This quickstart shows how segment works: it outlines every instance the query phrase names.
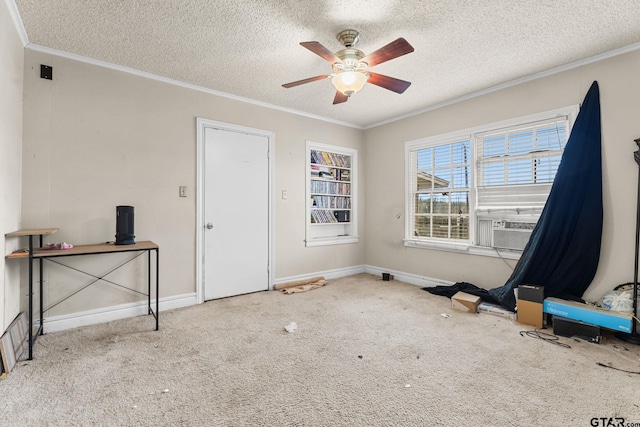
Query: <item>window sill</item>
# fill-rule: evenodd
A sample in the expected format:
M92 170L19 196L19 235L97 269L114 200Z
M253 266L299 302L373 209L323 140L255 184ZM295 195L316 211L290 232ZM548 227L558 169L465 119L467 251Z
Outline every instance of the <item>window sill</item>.
M426 241L414 239L404 239L404 246L408 247L443 251L468 254L507 259L518 260L523 252L520 251L506 250L502 250L495 248L491 248L475 246L467 243L441 242Z
M315 238L306 240L306 247L310 247L332 245L353 243L358 243L359 237L357 236L334 236L336 237Z

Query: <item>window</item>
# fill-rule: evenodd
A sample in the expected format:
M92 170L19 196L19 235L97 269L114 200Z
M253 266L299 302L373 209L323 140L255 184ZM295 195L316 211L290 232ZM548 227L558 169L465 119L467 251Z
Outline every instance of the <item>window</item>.
M469 240L469 199L471 178L470 161L470 140L465 140L422 148L412 151L410 160L413 186L412 196L413 228L414 236L419 237L464 240Z
M408 142L406 146L407 192L406 244L413 246L468 248L494 248L517 252L523 249L548 197L572 125L579 108L575 106L545 113L488 125L449 134Z

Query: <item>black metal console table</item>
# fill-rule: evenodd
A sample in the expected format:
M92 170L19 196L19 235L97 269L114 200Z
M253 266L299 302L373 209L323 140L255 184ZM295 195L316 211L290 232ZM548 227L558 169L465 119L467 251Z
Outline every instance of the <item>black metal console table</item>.
M153 315L155 319L155 330L159 330L159 246L152 241L143 241L130 245L117 245L109 243L86 245L79 245L69 249L43 249L43 235L50 235L59 230L51 227L50 229L39 229L21 230L6 234L7 237L29 236L29 247L28 252L17 252L6 255L7 260L29 258L29 307L28 311L29 335L29 361L33 356L33 344L38 335L44 334L43 325L44 316L43 299L43 261L50 258L127 252L147 252L148 264L148 279L147 301L148 315ZM39 262L39 273L40 277L39 286L40 322L34 337L33 330L33 262L36 258ZM151 283L152 271L151 251L155 251L155 311L152 307L151 296L152 287ZM125 264L121 264L100 277L84 272L95 279L79 290L81 290L100 280L108 281L104 277ZM33 242L33 236L39 236L40 247L34 249ZM67 268L71 267L61 264Z

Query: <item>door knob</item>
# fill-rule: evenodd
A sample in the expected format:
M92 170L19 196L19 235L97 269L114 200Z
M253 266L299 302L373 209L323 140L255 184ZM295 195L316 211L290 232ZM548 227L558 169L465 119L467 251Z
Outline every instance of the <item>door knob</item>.
M212 229L213 228L213 224L210 222L208 223L207 223L205 227L208 229Z

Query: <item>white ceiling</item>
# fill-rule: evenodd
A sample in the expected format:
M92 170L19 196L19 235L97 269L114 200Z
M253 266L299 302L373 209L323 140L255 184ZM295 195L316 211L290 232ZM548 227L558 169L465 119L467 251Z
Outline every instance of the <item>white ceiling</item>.
M640 40L640 6L637 0L389 0L97 0L15 0L30 44L54 49L184 82L228 94L362 127L366 127L475 93L622 48L633 49ZM342 48L334 36L347 27L360 31L359 49L369 53L402 36L415 48L414 52L377 66L372 71L413 82L402 96L370 84L344 104L332 105L335 90L328 79L286 89L281 84L331 72L330 64L298 44L302 41L318 41L334 53Z

